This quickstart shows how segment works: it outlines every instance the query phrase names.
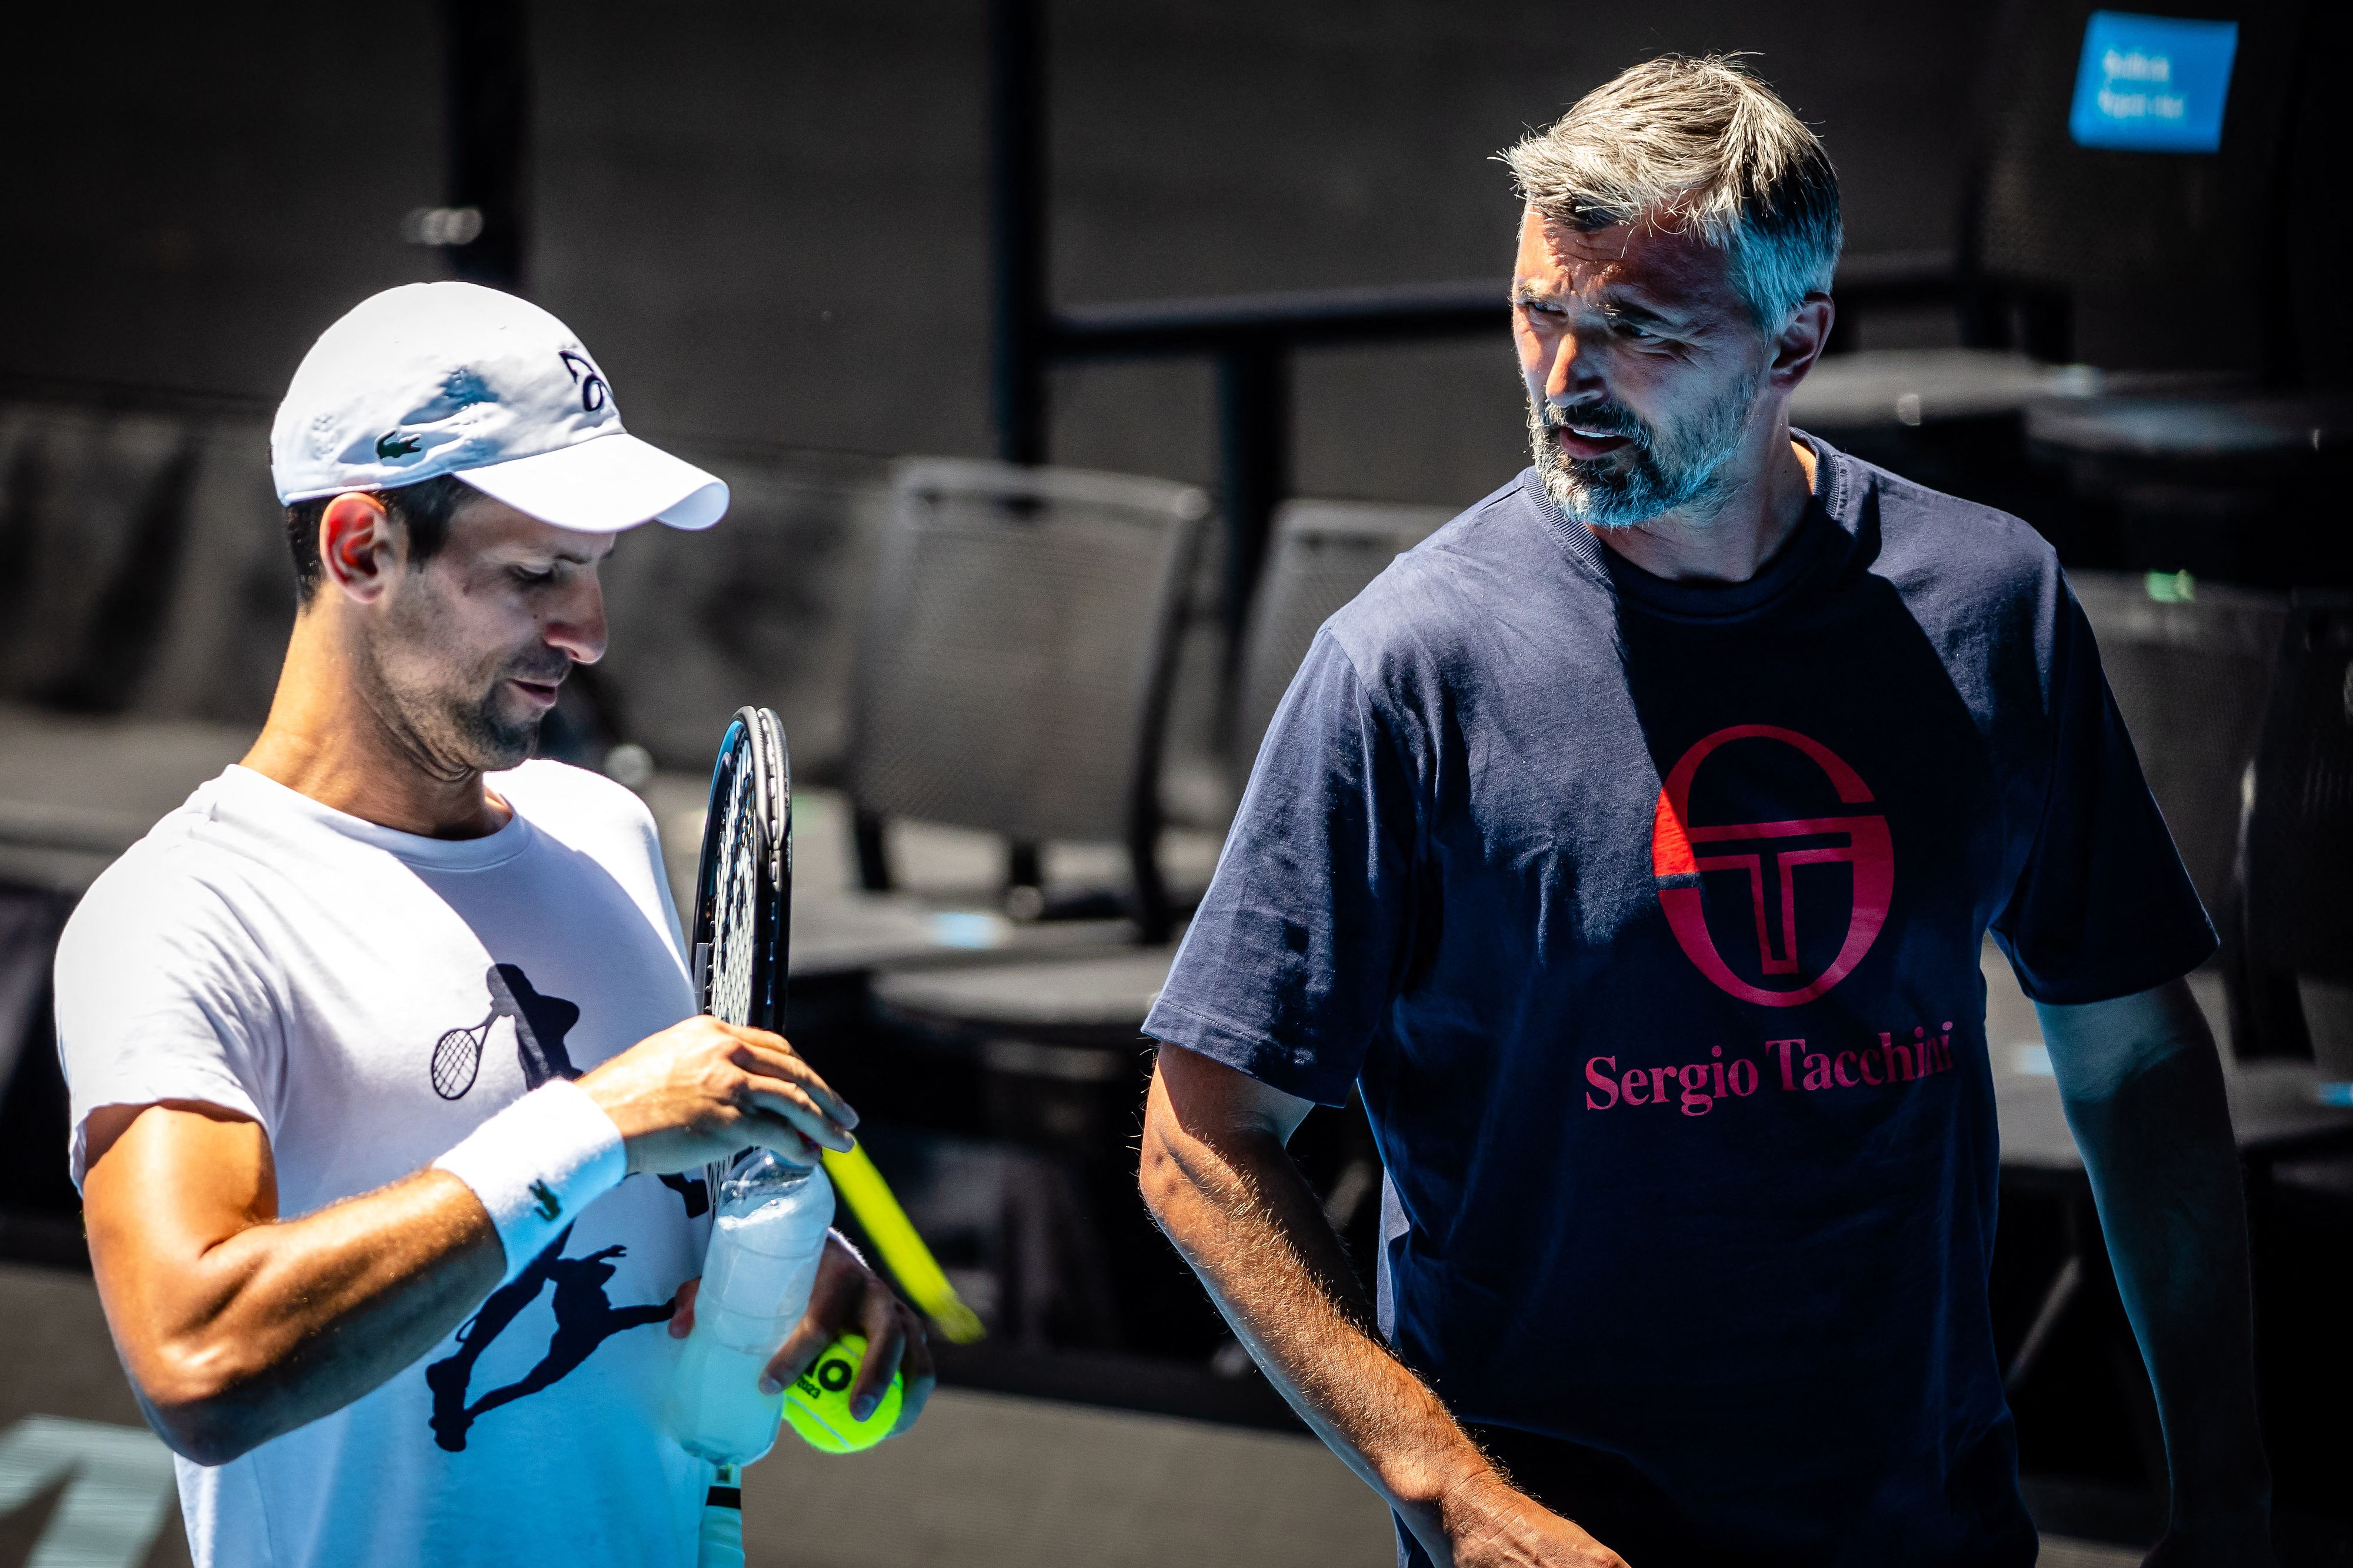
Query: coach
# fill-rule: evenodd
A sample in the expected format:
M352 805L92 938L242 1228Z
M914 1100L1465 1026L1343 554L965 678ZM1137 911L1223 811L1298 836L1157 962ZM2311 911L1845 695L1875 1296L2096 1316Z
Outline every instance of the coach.
M2266 1563L2268 1481L2253 1410L2249 1290L2240 1183L2212 1038L2181 980L2215 945L2106 689L2094 640L2049 546L2021 521L1910 484L1788 428L1787 401L1825 345L1841 236L1836 178L1820 142L1767 89L1729 61L1666 58L1629 70L1506 154L1525 202L1511 301L1535 463L1399 561L1321 631L1271 727L1210 890L1146 1026L1161 1048L1143 1147L1145 1197L1272 1380L1398 1515L1401 1561L1446 1564L2031 1564L2036 1558L1988 1314L1998 1152L1978 955L1989 931L2034 1000L2158 1401L2173 1477L2163 1564ZM1312 1103L1340 1104L1359 1085L1387 1168L1377 1288L1367 1298L1283 1145Z
M854 1116L777 1036L728 1026L694 1012L653 822L636 796L592 773L526 757L569 669L601 657L607 637L596 570L618 532L651 519L700 530L726 510L724 485L626 433L602 371L564 324L525 301L464 283L433 283L377 294L327 330L296 372L271 437L301 605L268 724L247 758L199 789L96 882L61 941L56 1002L92 1259L112 1334L151 1422L178 1455L182 1505L196 1565L689 1564L710 1471L664 1436L658 1422L711 1226L703 1163L754 1143L801 1160L848 1144ZM828 1247L809 1314L768 1370L781 1383L847 1328L877 1345L853 1401L878 1394L904 1350L910 1424L932 1382L913 1316L838 1240Z

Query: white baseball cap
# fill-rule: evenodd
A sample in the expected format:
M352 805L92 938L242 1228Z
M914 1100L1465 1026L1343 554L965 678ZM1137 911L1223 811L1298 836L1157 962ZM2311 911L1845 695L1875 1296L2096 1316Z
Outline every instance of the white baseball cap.
M726 511L730 492L721 479L625 432L607 381L575 334L552 314L522 299L468 282L435 282L400 286L364 300L324 331L298 367L272 426L271 456L275 487L282 504L360 489L385 489L449 475L542 521L579 531L616 532L654 519L688 531L710 527Z

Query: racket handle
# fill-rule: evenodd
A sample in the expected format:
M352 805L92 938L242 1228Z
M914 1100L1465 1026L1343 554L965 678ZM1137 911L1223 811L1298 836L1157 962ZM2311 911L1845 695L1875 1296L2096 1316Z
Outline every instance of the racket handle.
M862 1145L854 1143L849 1152L825 1151L822 1160L839 1197L847 1205L890 1271L919 1309L934 1321L948 1342L960 1344L977 1342L986 1331L978 1317L962 1301Z
M739 1468L733 1465L718 1466L702 1510L698 1539L697 1568L744 1568L745 1557L744 1545Z

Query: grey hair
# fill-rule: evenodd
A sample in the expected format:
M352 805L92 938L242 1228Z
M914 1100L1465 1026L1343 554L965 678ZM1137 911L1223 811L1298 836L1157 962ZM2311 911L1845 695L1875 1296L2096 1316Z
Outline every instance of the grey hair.
M1843 241L1837 176L1820 138L1767 86L1730 56L1665 57L1631 68L1577 101L1561 120L1501 153L1525 203L1542 217L1588 231L1638 221L1692 235L1730 257L1733 282L1761 327L1772 332L1810 293L1829 291Z

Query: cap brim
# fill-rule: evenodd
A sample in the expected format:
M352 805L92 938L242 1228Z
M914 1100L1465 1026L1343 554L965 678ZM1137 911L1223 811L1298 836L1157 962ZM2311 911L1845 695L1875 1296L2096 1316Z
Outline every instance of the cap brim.
M544 453L456 473L467 484L533 517L562 528L586 532L617 532L654 520L683 530L701 530L718 521L729 506L729 488L714 476L625 432L615 432Z

